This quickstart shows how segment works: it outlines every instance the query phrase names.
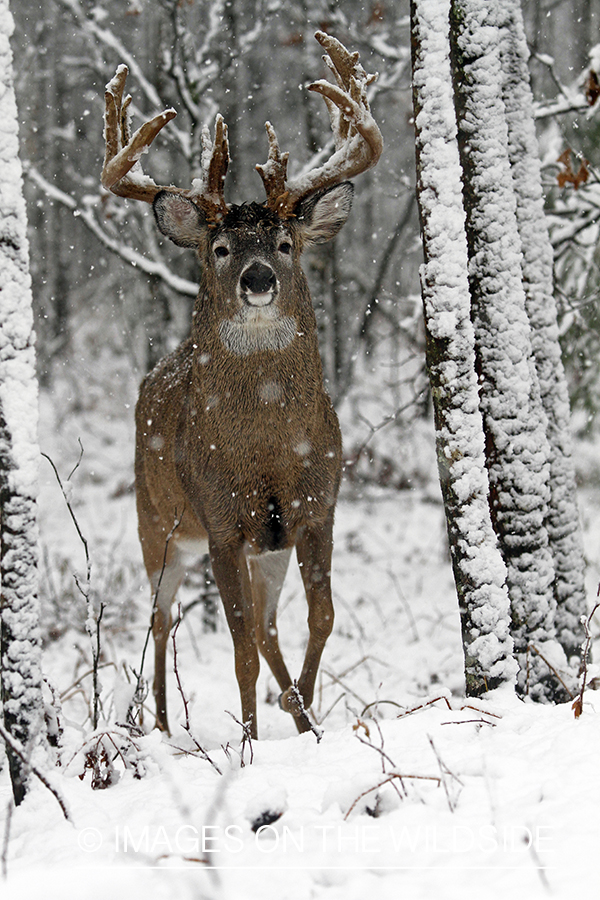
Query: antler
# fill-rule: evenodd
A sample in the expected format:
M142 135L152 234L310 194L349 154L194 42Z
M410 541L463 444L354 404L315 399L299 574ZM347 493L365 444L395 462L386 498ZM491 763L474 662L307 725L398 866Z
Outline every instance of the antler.
M211 217L216 218L227 211L224 195L224 180L229 160L227 129L222 117L218 114L215 124L215 140L211 141L208 129L203 130L202 176L194 181L191 189L158 185L143 172L139 159L147 151L162 128L177 115L175 109L167 109L146 122L130 137L129 106L132 99L130 95L123 97L128 70L127 65L120 65L111 81L106 85L105 98L105 156L101 179L104 187L119 196L151 203L159 192L165 189L188 196L200 204Z
M357 175L376 165L383 150L382 135L370 111L366 88L376 79L377 75L368 75L360 64L358 52L350 53L336 38L319 31L314 36L326 51L324 61L333 74L337 84L322 79L310 85L309 90L322 94L328 108L335 145L335 152L324 164L300 176L295 180L287 181L288 153L281 154L274 128L270 122L266 123L269 145L268 161L264 166L256 165L264 185L267 196L267 205L283 216L289 216L300 199L317 190L321 190Z

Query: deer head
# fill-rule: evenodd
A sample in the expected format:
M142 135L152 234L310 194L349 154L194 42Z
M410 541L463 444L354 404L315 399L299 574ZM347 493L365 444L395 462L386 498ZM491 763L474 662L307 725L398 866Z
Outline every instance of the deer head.
M208 548L232 636L243 716L256 736L256 683L259 649L265 657L282 691L281 706L292 714L300 732L312 726L308 714L321 654L333 623L330 580L333 514L341 473L341 441L337 419L323 387L315 317L299 258L307 245L332 239L349 216L354 187L346 180L375 165L382 151L382 137L369 109L366 87L373 79L335 38L320 32L315 36L327 52L325 59L337 82L319 81L309 87L326 98L335 138L335 151L324 164L290 181L287 176L287 154L281 154L273 126L266 124L270 151L266 164L257 167L266 191L266 202L234 206L224 200L224 182L229 159L227 128L218 115L213 139L204 131L201 175L189 189L157 185L140 170L139 158L175 113L167 109L130 135L127 110L131 98L123 99L127 69L121 65L106 90L106 153L101 183L116 194L152 203L159 230L179 247L196 249L203 264L191 336L143 381L137 408L136 487L140 538L154 597L155 681L158 726L166 730L165 652L172 600L184 575L189 548ZM309 605L309 638L304 664L296 688L291 679L277 643L276 608L291 551L295 545Z
M161 232L179 246L195 248L199 252L203 273L201 291L211 298L210 315L218 318L221 338L233 353L244 356L260 349L284 349L295 336L298 326L298 307L301 296L310 308L310 302L299 265L300 256L306 244L323 242L333 237L343 225L350 211L353 189L351 183L343 183L296 204L294 218L284 218L267 206L254 203L229 209L217 225L213 224L199 206L187 197L167 191L158 193L152 206Z

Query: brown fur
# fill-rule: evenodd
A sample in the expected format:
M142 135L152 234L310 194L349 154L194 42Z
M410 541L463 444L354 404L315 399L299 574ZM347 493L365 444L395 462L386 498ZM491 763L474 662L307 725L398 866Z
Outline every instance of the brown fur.
M323 386L315 317L307 284L298 262L305 243L330 238L343 224L350 208L351 186L341 184L297 209L295 218L284 220L257 204L232 209L219 227L210 229L200 209L196 211L160 194L155 203L158 225L175 243L197 246L203 270L190 337L143 380L137 407L136 484L140 536L147 570L155 596L155 692L158 726L166 731L165 654L173 598L186 569L180 549L207 538L213 569L232 636L244 721L251 720L251 732L256 735L256 685L259 649L267 659L282 692L282 706L292 713L300 732L311 725L292 697L292 682L277 644L275 608L287 561L284 555L272 557L267 553L296 547L308 601L309 642L298 686L306 709L310 708L320 656L333 624L330 579L333 515L341 474L341 438L336 415ZM265 312L240 299L240 277L257 260L276 274L277 290ZM238 320L242 343L238 352L222 335ZM296 320L292 338L281 328L291 320ZM247 334L258 334L258 349L247 341ZM214 254L219 247L228 249L227 257ZM180 521L168 543L167 536Z

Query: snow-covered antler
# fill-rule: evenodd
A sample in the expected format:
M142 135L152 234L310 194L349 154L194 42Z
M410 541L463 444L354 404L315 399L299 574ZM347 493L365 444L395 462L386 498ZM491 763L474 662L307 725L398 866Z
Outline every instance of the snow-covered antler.
M196 180L190 189L158 185L143 172L139 159L147 151L162 128L177 115L175 109L168 109L148 120L131 137L130 133L128 109L132 96L123 97L128 70L127 66L120 65L111 81L106 85L105 98L105 156L101 179L104 187L119 196L151 203L159 192L164 189L189 196L213 216L226 212L227 208L224 198L223 186L229 160L227 128L221 116L217 116L215 124L215 140L211 141L207 128L203 134L204 150L202 164L202 177Z
M359 61L359 52L350 53L336 38L318 31L314 36L326 52L324 61L333 74L337 84L322 79L310 85L309 89L323 96L329 112L335 143L335 152L324 164L290 181L287 180L288 153L281 154L274 128L270 122L265 123L270 146L267 164L256 167L263 181L267 197L267 205L283 216L290 215L299 200L315 191L324 189L362 173L377 164L383 149L382 135L370 111L366 88L378 77L367 74Z

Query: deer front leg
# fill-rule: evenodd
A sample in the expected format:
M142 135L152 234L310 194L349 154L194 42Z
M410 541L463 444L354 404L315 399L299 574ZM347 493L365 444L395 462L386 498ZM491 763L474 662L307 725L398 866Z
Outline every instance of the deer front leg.
M298 685L305 710L308 710L312 703L318 669L325 644L333 628L334 614L331 592L330 574L331 570L333 515L333 510L324 525L303 528L297 540L297 556L307 597L309 637L304 661ZM310 729L310 724L306 716L299 711L291 687L282 694L280 701L282 708L292 713L299 731L303 732Z
M250 722L250 733L252 738L257 738L256 683L259 672L259 660L255 633L250 582L247 565L242 546L237 545L233 547L215 545L210 543L210 553L213 571L223 604L234 647L235 671L240 693L243 723Z
M168 547L164 565L150 576L153 593L153 606L152 629L155 651L153 692L156 706L156 727L163 732L170 733L167 715L166 684L166 650L172 623L171 606L184 575L184 568L180 557L175 547Z

